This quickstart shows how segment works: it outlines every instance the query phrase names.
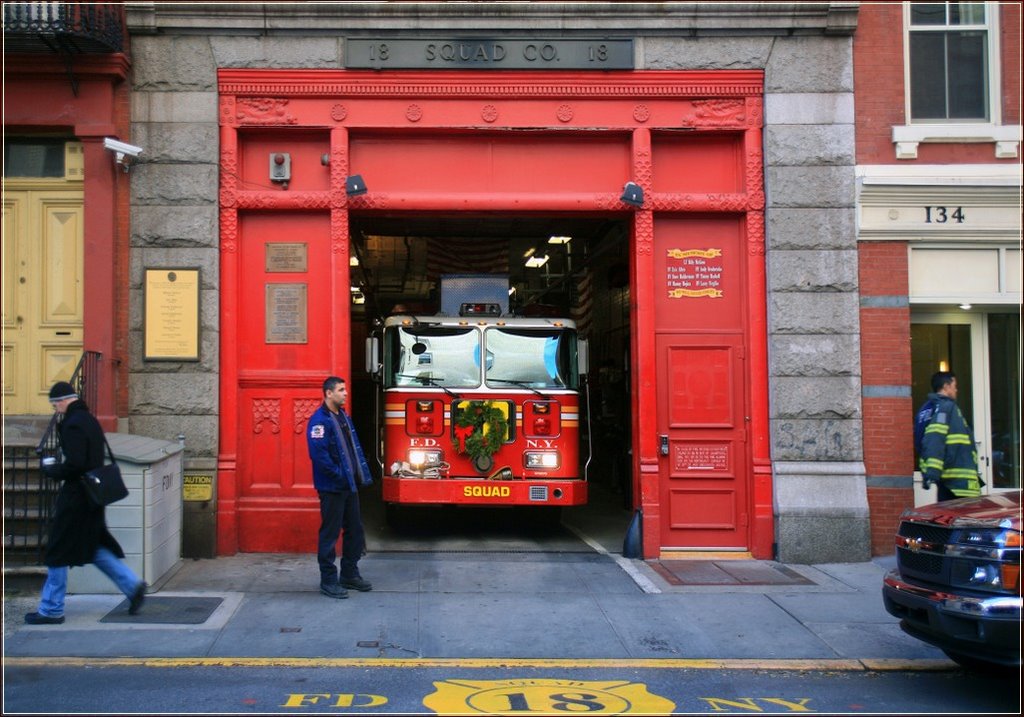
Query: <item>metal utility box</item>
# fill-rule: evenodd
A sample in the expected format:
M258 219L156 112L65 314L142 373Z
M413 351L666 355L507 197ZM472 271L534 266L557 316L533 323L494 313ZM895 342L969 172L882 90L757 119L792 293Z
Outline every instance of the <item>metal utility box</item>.
M129 434L108 433L107 438L130 493L126 498L106 508L107 526L124 551L126 563L151 586L155 585L177 565L181 558L183 447L180 443ZM72 568L69 573L68 589L70 593L118 593L116 586L94 564Z

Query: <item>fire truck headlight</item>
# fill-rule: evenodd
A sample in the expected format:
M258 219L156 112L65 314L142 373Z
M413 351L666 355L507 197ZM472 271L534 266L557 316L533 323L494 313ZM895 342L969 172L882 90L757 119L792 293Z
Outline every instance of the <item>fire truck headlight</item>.
M549 469L558 468L560 464L560 457L558 451L531 451L525 453L525 464L527 468L536 469Z
M442 459L442 452L438 450L414 450L409 450L408 460L411 466L415 468L420 468L436 466L440 464Z

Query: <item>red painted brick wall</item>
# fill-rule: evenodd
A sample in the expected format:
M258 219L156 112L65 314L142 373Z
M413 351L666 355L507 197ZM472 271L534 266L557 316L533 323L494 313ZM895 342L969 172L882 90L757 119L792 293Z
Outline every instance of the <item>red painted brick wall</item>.
M903 11L900 3L880 4L863 3L860 9L857 30L854 37L854 73L856 150L857 164L935 164L1020 162L1019 158L996 159L993 143L919 143L917 160L896 160L891 127L907 125L904 67ZM1006 125L1020 124L1020 3L1000 5L999 39L1001 62L1001 123Z
M895 162L895 152L892 140L892 126L905 124L905 99L903 69L902 9L900 4L865 4L861 5L853 44L856 150L857 164L886 164Z
M913 440L913 409L910 398L897 397L885 398L865 398L863 407L865 464L867 474L882 476L907 476L912 474L914 469Z
M911 382L910 313L909 304L894 306L862 306L860 311L861 331L861 365L863 386L909 387ZM913 410L910 397L865 396L862 402L865 475L885 478L912 475L914 469L912 416ZM908 293L908 256L906 242L861 242L858 254L861 297L905 297ZM912 488L892 488L870 487L868 491L872 553L876 555L888 554L893 548L893 537L900 513L913 504Z
M862 296L907 296L909 289L909 263L907 242L888 241L886 242L861 242L858 253L860 292Z
M1021 3L1006 3L1001 5L1001 15L1000 24L1001 34L1000 41L1002 76L1002 124L1021 124L1021 114L1021 7Z
M911 489L891 488L868 488L868 501L871 518L870 530L871 534L871 549L873 555L892 555L895 549L894 544L894 538L899 522L899 516L904 509L913 506L913 495Z

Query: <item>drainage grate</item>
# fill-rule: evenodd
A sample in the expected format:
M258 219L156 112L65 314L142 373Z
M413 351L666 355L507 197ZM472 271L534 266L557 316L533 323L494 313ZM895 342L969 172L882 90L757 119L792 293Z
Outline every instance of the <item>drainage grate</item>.
M126 599L100 620L101 623L177 624L203 624L223 602L223 598L175 596L147 596L138 614L128 615L129 603Z

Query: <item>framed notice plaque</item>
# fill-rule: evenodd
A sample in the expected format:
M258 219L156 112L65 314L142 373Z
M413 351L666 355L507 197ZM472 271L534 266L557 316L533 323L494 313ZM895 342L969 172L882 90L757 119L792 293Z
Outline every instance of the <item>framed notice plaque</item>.
M305 283L266 283L266 294L265 307L266 311L265 340L266 344L307 344L307 287Z
M199 320L200 270L196 268L149 268L145 270L144 287L144 360L199 361Z

